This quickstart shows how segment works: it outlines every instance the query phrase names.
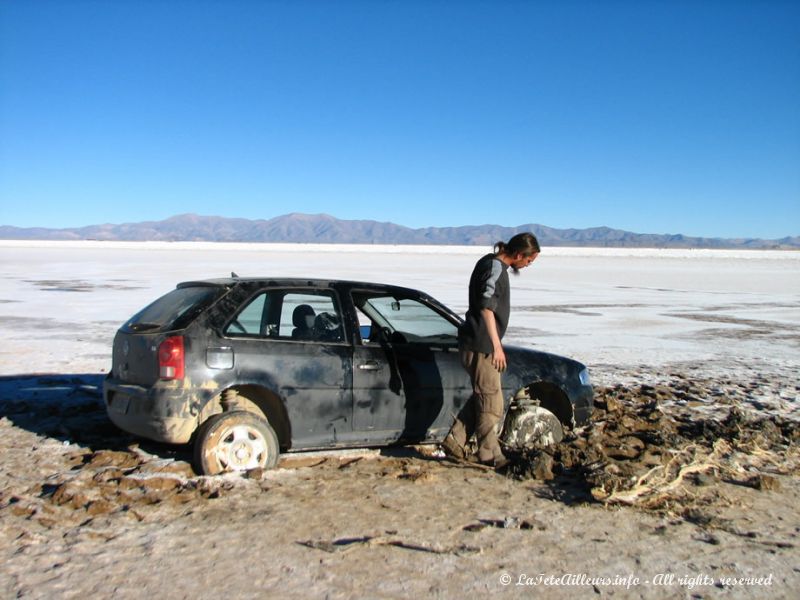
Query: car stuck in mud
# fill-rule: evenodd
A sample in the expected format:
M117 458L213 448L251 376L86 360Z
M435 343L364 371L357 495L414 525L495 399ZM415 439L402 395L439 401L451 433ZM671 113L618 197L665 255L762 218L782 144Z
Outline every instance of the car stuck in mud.
M110 420L122 430L160 442L194 445L195 469L205 474L275 467L280 453L305 450L441 442L473 390L459 360L457 333L461 320L453 311L421 291L389 285L348 281L230 277L224 279L184 282L136 314L119 329L113 343L112 367L104 383L104 400ZM502 382L507 412L502 440L511 445L560 440L563 430L587 423L592 409L592 391L586 367L577 361L529 349L507 347L508 366Z

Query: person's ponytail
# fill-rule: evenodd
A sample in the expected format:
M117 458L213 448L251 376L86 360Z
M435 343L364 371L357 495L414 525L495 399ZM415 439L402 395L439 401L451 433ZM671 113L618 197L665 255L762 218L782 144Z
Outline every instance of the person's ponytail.
M503 254L511 256L516 256L520 254L525 257L540 253L540 247L538 241L534 235L526 232L517 234L510 239L508 243L500 241L495 244L494 248L495 254Z

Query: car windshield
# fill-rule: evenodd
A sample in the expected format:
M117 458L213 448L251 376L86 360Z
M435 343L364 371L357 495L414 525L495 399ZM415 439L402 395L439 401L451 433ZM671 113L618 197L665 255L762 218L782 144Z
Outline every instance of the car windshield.
M419 343L452 344L456 343L457 333L457 326L428 305L414 299L389 296L356 296L356 304L361 312L371 320L372 324L384 329L388 329L392 333L402 334L402 339L411 343Z
M175 330L182 329L189 325L193 319L214 302L223 293L224 288L213 286L191 286L178 288L168 293L146 307L134 316L123 326L124 330L135 333Z

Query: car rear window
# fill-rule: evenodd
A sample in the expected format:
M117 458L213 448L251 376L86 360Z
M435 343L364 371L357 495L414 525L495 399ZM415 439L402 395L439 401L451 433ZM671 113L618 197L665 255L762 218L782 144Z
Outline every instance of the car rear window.
M143 309L135 315L123 326L124 330L136 333L177 330L185 328L202 312L219 298L225 289L217 286L189 286L175 289L160 298Z

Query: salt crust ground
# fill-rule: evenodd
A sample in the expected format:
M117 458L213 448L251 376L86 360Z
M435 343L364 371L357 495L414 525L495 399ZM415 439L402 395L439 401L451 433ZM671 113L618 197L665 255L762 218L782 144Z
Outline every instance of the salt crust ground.
M194 477L182 451L140 442L115 432L99 409L98 386L108 365L111 336L121 321L179 280L239 274L343 277L394 282L427 290L461 312L465 283L479 248L442 248L201 245L1 242L0 251L0 314L4 340L0 359L0 537L0 593L5 597L234 597L456 597L487 592L507 597L732 598L790 598L800 582L798 476L789 469L794 448L785 448L785 459L760 468L770 485L761 490L713 477L687 484L687 493L714 496L699 519L677 510L648 511L587 501L566 483L523 480L443 462L427 449L292 455L261 479ZM675 386L676 381L696 382L693 409L701 419L723 406L799 420L800 253L553 249L512 282L515 307L509 341L573 356L589 364L597 387Z

